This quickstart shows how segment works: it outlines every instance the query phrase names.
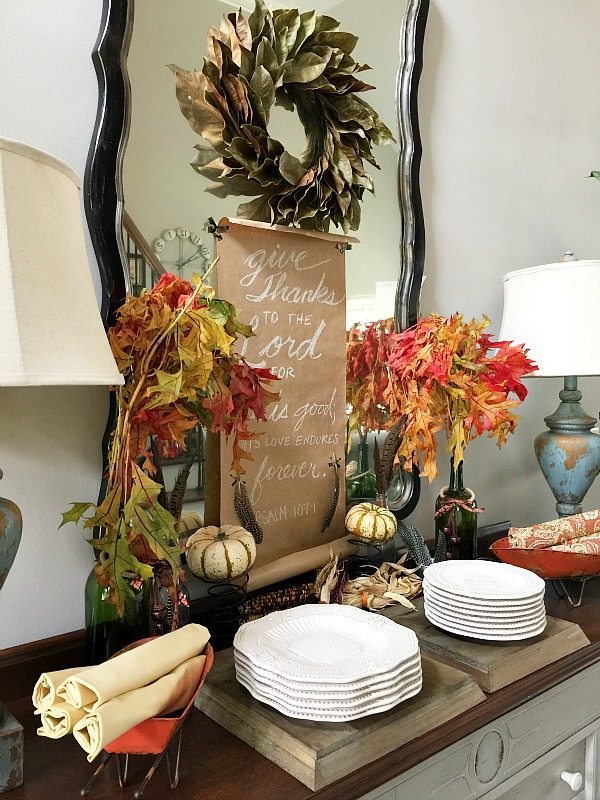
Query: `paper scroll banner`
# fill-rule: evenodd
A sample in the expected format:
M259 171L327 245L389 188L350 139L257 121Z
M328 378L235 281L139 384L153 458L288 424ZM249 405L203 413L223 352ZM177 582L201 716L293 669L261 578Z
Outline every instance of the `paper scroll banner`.
M235 305L240 319L251 324L256 335L247 340L241 353L251 364L268 367L282 379L276 383L282 398L267 408L268 422L254 426L262 435L250 444L253 461L244 461L246 488L265 537L258 549L256 568L338 538L344 534L345 376L345 243L358 240L330 234L309 232L245 220L221 219L222 238L217 240L218 263L217 268L218 294ZM221 440L221 524L238 523L233 504L233 489L228 469L231 459L230 445ZM334 470L329 464L334 455L339 461L340 494L332 522L324 533L320 532L334 491Z

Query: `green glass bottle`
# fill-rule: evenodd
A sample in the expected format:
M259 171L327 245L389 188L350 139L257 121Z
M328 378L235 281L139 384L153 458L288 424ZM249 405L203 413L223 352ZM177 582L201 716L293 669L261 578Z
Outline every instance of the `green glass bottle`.
M375 500L377 496L376 481L375 473L369 469L369 451L367 437L359 440L358 459L358 465L356 473L346 480L346 500L352 504L365 500Z
M477 512L469 510L476 508L475 494L463 485L463 462L460 461L455 470L454 459L450 458L450 481L448 486L443 488L435 501L435 512L436 553L442 551L444 542L440 542L440 537L444 537L445 541L446 556L450 559L472 559L476 557L476 546Z
M145 581L135 595L126 599L123 616L119 616L116 606L108 600L108 588L99 585L93 568L86 581L85 592L86 659L89 664L99 664L106 660L124 647L136 641L151 635L150 618L150 595L152 580Z

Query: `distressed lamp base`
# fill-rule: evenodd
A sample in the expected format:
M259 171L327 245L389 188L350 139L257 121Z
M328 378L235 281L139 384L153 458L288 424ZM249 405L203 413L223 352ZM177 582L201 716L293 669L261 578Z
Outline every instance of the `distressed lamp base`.
M23 728L0 701L0 793L19 786L23 783ZM20 543L22 527L22 518L18 507L11 501L0 497L0 590L3 585L12 565ZM0 469L0 480L3 473Z
M0 793L4 792L22 785L23 781L23 760L24 740L23 727L12 715L9 711L3 708L4 721L0 723Z
M551 415L544 419L549 429L535 438L535 452L543 474L556 499L556 509L559 516L568 516L582 512L582 501L600 470L600 436L590 431L596 420L588 415L580 405L581 393L577 388L577 377L569 376L564 378L564 387L559 394L561 402L557 410Z

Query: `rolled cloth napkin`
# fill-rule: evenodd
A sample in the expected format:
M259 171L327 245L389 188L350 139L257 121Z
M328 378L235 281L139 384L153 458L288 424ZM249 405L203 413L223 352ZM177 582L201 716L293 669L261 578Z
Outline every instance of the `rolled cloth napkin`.
M561 545L570 545L569 550L580 540L589 540L594 534L600 539L600 509L598 509L546 522L523 528L510 528L508 534L510 546L525 549L541 549Z
M131 728L149 718L167 714L184 706L188 703L197 687L206 656L195 656L176 667L173 671L165 675L149 685L126 692L99 705L92 711L87 713L73 728L74 737L87 754L87 759L90 763L102 750L108 744Z
M71 732L75 724L81 720L86 714L85 710L76 708L67 702L63 701L55 704L42 711L40 719L41 725L37 730L37 734L48 738L57 739L62 737Z
M32 701L37 714L51 707L56 701L56 691L58 686L65 680L73 675L84 672L88 668L84 667L76 667L61 670L42 673L35 684L32 695Z
M171 672L174 668L191 658L200 654L210 639L209 629L194 623L190 623L178 629L129 650L97 666L89 668L84 672L70 676L58 687L57 694L60 699L65 700L76 707L91 711L115 697L144 686Z
M554 545L546 549L554 551L570 552L593 555L600 555L600 533L595 533L572 540L566 544Z

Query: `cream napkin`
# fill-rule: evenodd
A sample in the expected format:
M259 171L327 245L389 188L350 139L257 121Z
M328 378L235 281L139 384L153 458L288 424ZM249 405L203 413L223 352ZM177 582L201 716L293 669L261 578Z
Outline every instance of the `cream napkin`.
M94 710L86 714L73 728L74 737L87 754L87 759L90 763L102 750L105 746L137 724L149 718L169 713L186 705L197 687L206 656L196 656L186 661L170 672L149 685L126 692L99 705ZM138 651L145 646L139 646Z
M60 738L71 732L75 724L81 720L86 714L85 710L76 708L70 704L63 701L56 704L42 711L40 719L42 725L37 730L38 735L54 739Z
M209 640L210 636L208 629L195 623L190 623L174 631L151 640L82 673L73 675L64 680L57 689L57 696L77 707L90 711L118 696L144 686L171 672L175 667L202 652Z
M56 691L58 686L69 677L76 674L81 673L87 669L86 667L76 667L61 670L42 673L36 683L33 690L32 697L32 701L37 713L39 713L51 707L56 702Z

